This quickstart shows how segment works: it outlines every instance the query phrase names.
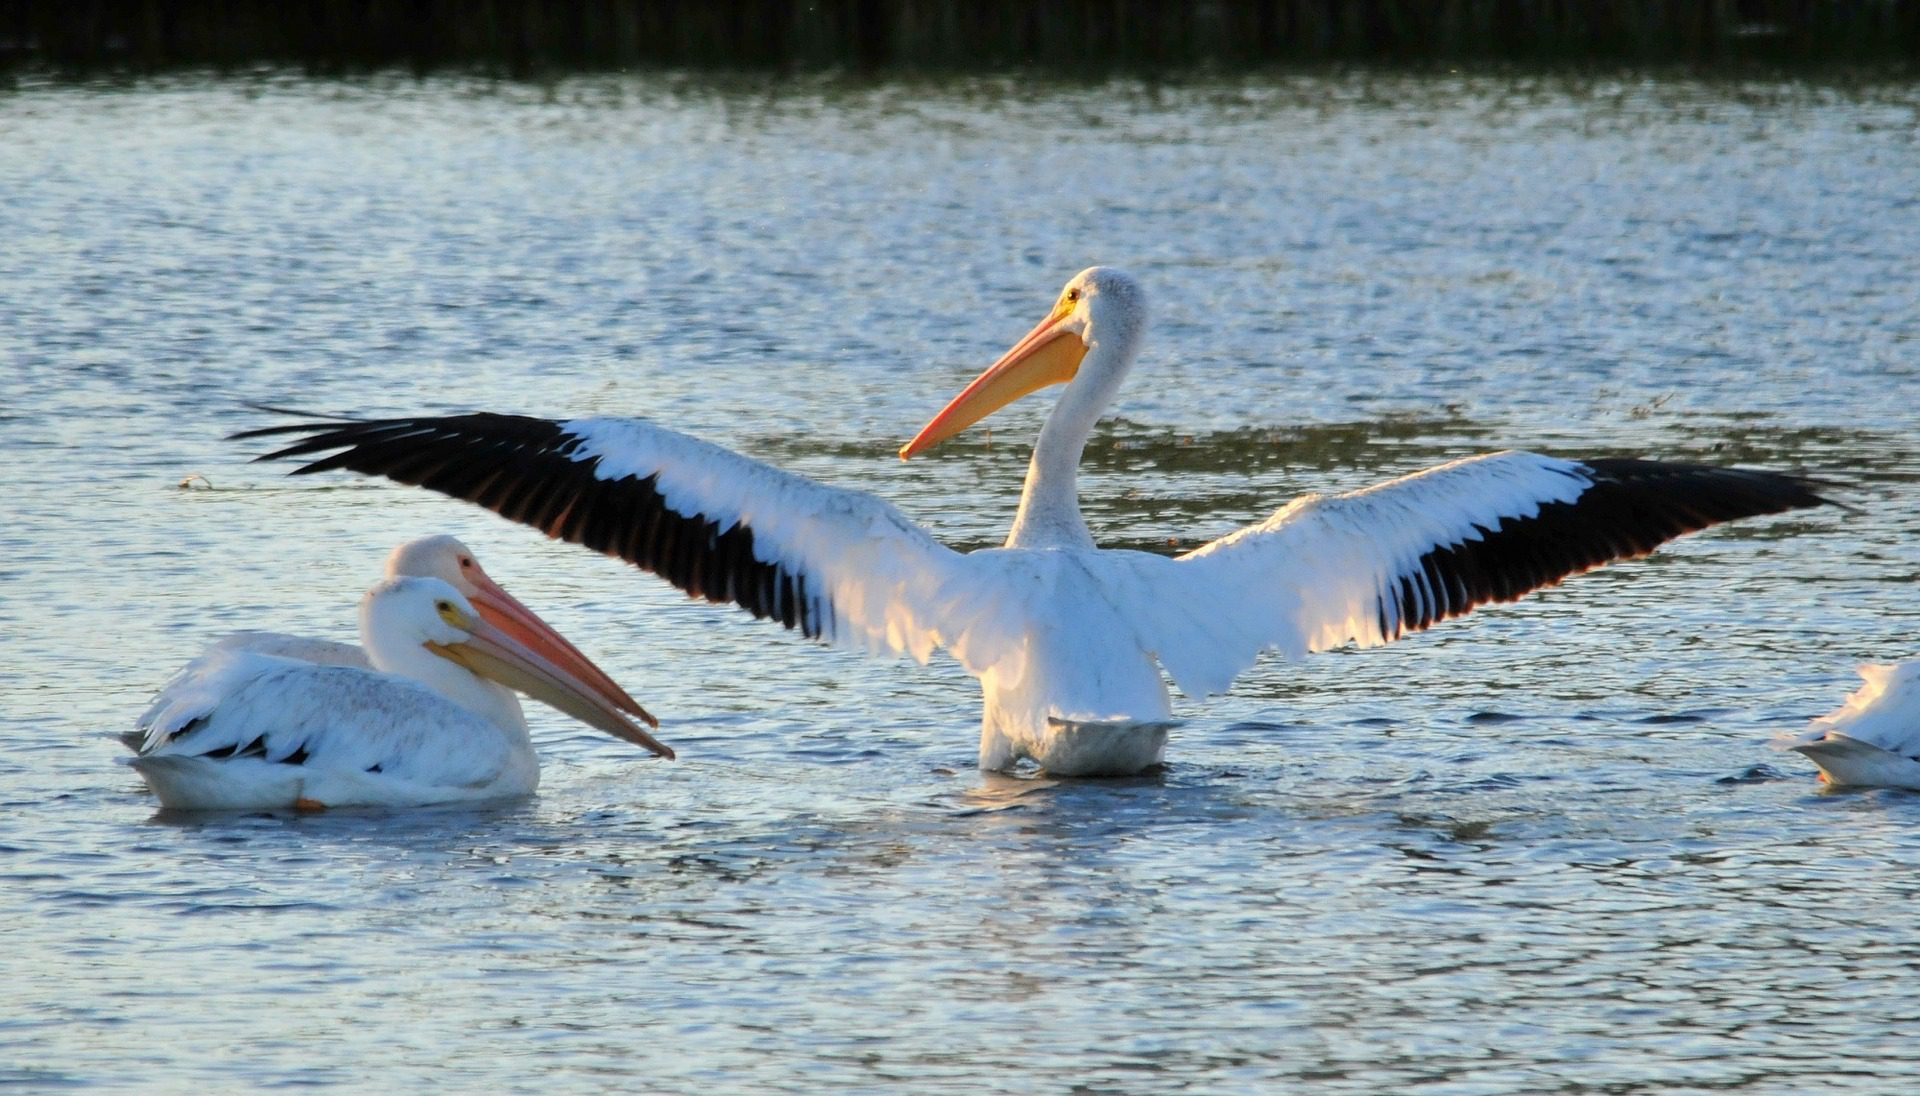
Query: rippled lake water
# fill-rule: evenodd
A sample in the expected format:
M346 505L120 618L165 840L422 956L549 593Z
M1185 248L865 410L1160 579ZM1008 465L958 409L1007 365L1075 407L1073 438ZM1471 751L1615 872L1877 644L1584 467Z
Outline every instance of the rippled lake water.
M0 675L0 1084L191 1090L304 1084L511 1090L1474 1093L1891 1092L1920 1086L1919 797L1819 792L1810 765L1766 745L1850 692L1856 663L1919 655L1920 95L1912 87L1586 78L1345 76L1049 88L1018 81L853 84L604 77L533 86L448 78L323 81L273 75L16 86L0 94ZM1131 267L1153 295L1157 326L1083 479L1089 519L1108 544L1188 545L1264 515L1299 491L1350 487L1492 447L1685 458L1813 470L1856 507L1743 523L1379 650L1260 665L1225 699L1182 706L1165 773L1123 781L1056 782L976 772L977 691L951 663L885 663L827 650L456 502L350 476L290 480L224 435L266 421L246 400L357 411L637 412L835 483L878 491L958 544L1002 536L1044 398L928 459L901 465L892 450L1094 261ZM546 777L538 799L490 809L284 817L159 815L114 742L168 673L224 629L255 625L350 639L355 602L393 543L448 530L664 717L676 764L534 712Z

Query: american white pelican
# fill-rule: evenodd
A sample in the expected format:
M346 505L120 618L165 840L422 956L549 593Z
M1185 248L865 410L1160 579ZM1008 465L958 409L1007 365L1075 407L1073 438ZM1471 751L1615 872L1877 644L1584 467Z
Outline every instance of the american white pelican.
M438 577L385 578L363 598L359 614L367 668L267 653L240 643L216 643L169 682L138 722L145 737L131 763L166 807L180 809L256 809L423 805L528 795L538 785L539 767L513 686L597 728L670 758L674 753L622 714L622 700L506 630L489 623L465 595Z
M1858 670L1863 683L1837 710L1813 720L1807 732L1783 738L1780 745L1804 754L1820 768L1822 781L1835 786L1881 786L1920 790L1920 658L1893 665L1865 665Z
M1006 547L961 554L946 548L888 504L866 493L830 488L642 420L598 417L563 421L488 413L354 422L306 422L238 435L301 434L303 439L259 459L316 456L295 474L343 468L431 488L655 572L691 595L731 602L823 641L926 658L943 647L982 683L984 699L979 765L1001 770L1025 756L1057 775L1127 774L1161 761L1172 712L1162 670L1193 698L1220 692L1266 648L1294 657L1346 644L1380 645L1491 600L1508 600L1612 560L1641 556L1670 538L1730 519L1822 504L1806 480L1779 474L1640 460L1569 460L1516 451L1465 459L1353 493L1302 497L1260 522L1176 558L1097 547L1080 513L1074 475L1087 438L1133 364L1146 324L1143 290L1126 273L1096 266L1071 280L1046 318L948 405L900 453L919 454L1008 403L1047 384L1067 385L1039 436Z

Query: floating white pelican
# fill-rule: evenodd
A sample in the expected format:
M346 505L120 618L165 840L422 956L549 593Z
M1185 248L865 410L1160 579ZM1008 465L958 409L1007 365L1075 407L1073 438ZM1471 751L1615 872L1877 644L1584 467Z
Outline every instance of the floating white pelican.
M145 737L131 763L166 807L180 809L320 808L377 805L408 806L523 796L536 789L540 773L521 708L509 685L597 728L670 758L672 752L622 714L631 699L585 681L575 662L551 643L531 644L488 622L469 599L447 582L431 577L386 578L361 600L360 623L366 668L352 663L358 649L342 644L307 649L321 660L265 652L288 644L247 645L245 635L217 643L179 672L138 721ZM522 607L543 638L552 631ZM251 632L272 641L296 638Z
M239 435L302 434L302 440L260 459L320 455L295 473L342 468L427 487L653 571L691 595L731 602L823 641L926 658L943 647L983 684L981 767L1000 770L1025 757L1060 775L1127 774L1161 761L1172 714L1162 670L1190 697L1217 694L1269 647L1291 657L1348 644L1378 646L1489 601L1508 600L1612 560L1642 556L1667 539L1727 520L1821 504L1806 480L1771 473L1639 460L1569 460L1516 451L1465 459L1347 495L1302 497L1260 522L1176 558L1097 547L1080 513L1074 475L1088 436L1132 365L1146 325L1143 291L1121 271L1096 266L1072 279L1046 318L945 408L900 453L919 454L1015 399L1051 383L1067 385L1039 436L1006 547L956 554L873 495L827 487L639 419L585 418L563 422L501 414L299 423Z
M1898 664L1861 666L1859 673L1864 683L1836 710L1814 720L1804 734L1784 737L1780 745L1804 754L1819 767L1823 781L1835 786L1881 786L1920 790L1920 658Z

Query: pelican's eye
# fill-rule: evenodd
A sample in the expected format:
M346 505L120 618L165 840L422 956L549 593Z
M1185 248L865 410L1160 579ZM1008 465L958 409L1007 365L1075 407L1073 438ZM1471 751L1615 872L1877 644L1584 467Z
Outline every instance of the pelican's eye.
M1065 298L1069 304L1078 302L1081 297L1081 289L1077 288L1071 288L1066 291Z
M444 622L457 628L463 629L467 627L462 615L452 602L444 600L438 600L435 606L437 614Z
M468 557L462 557L459 561L459 565L464 569L474 567L474 561Z

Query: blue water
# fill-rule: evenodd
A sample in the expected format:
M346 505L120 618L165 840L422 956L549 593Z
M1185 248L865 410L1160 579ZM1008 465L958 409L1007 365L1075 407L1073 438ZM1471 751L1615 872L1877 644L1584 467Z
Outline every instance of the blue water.
M1920 1086L1913 949L1920 796L1820 793L1810 766L1766 741L1839 703L1859 662L1919 655L1920 97L1912 87L1596 78L1350 76L1057 87L1010 79L915 84L606 77L525 86L451 78L323 81L274 74L71 84L26 80L0 95L0 859L0 1083L177 1091L294 1085L495 1090L1476 1093L1890 1092ZM1154 299L1152 339L1082 478L1090 522L1109 544L1193 544L1263 516L1301 491L1352 488L1464 453L1514 446L1809 469L1855 507L1742 523L1379 650L1260 664L1224 699L1182 705L1165 773L1126 781L1062 782L977 772L977 691L950 661L919 667L831 651L444 498L342 475L289 480L225 434L268 422L247 400L352 411L637 412L830 482L879 492L956 544L1003 536L1044 398L911 465L892 451L1095 261L1132 269ZM535 710L546 778L537 800L487 809L281 817L160 815L112 739L199 644L240 625L352 638L353 606L396 541L447 530L662 716L673 764Z

